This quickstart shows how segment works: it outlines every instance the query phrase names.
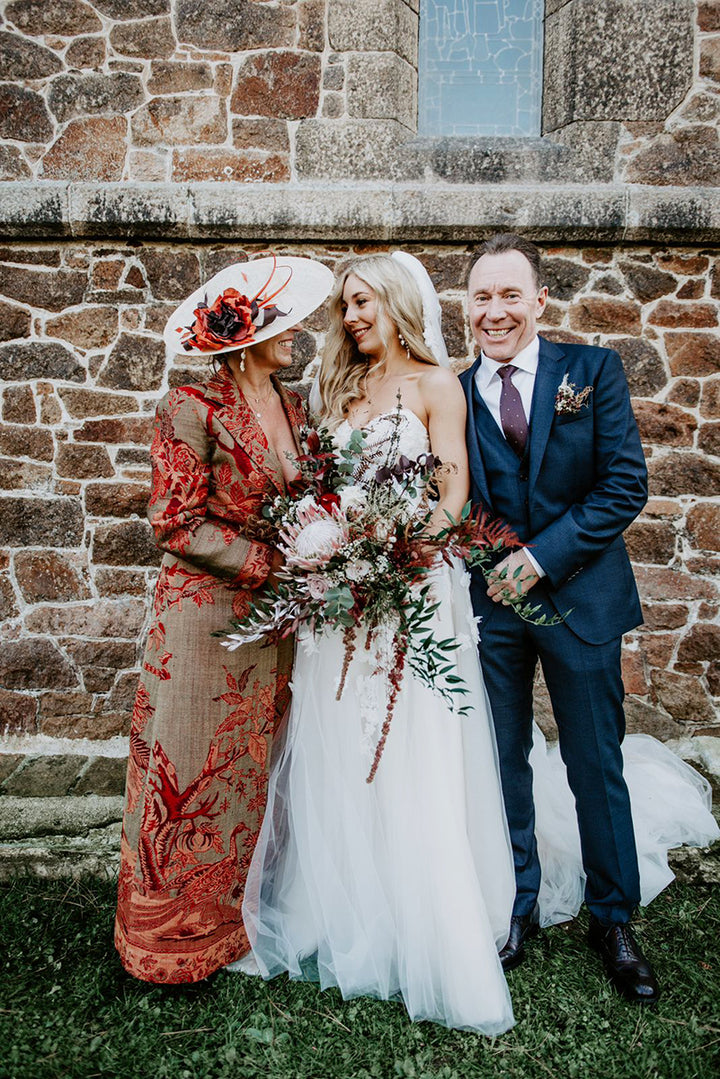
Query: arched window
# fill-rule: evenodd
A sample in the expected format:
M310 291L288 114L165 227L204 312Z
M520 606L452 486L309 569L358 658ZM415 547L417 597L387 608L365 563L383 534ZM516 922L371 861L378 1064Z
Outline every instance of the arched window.
M420 0L419 82L418 134L436 136L539 136L541 128L543 22L545 0Z

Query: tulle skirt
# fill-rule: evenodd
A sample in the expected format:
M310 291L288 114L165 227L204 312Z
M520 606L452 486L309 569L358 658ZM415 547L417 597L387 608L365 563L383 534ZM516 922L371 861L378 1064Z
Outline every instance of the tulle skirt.
M287 970L292 977L316 977L323 987L338 986L345 998L360 995L402 999L411 1017L496 1035L513 1025L511 1001L497 953L507 936L515 887L511 852L503 807L493 729L477 660L473 619L462 569L443 566L434 577L441 605L433 632L462 640L456 663L475 707L465 718L451 712L441 698L405 672L387 743L374 782L366 782L385 713L388 686L360 639L340 702L334 698L344 655L339 634L306 639L298 648L286 742L271 772L268 808L246 890L244 916L256 958L265 977Z

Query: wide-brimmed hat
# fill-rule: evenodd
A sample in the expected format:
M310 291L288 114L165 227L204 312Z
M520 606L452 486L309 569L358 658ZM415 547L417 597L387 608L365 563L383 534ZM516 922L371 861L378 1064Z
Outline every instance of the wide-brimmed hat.
M250 346L278 335L300 322L320 306L330 293L334 280L332 271L321 263L309 258L270 255L248 262L234 264L222 270L183 301L169 319L164 332L165 343L175 353L198 356L216 354Z

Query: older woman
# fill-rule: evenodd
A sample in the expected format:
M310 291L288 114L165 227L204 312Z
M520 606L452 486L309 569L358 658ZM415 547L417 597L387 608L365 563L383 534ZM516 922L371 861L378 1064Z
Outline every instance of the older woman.
M293 642L267 647L251 644L229 654L212 635L246 612L251 592L270 583L279 556L265 540L261 507L295 476L299 428L305 423L301 400L278 381L275 374L290 365L293 340L303 318L323 302L333 284L331 271L313 260L264 258L224 270L184 302L170 320L165 337L172 348L196 355L223 354L218 371L205 382L172 390L158 405L152 451L153 478L149 517L163 555L131 730L115 940L124 967L139 979L166 983L196 981L243 955L249 948L241 913L245 879L264 812L269 750L275 725L287 706Z

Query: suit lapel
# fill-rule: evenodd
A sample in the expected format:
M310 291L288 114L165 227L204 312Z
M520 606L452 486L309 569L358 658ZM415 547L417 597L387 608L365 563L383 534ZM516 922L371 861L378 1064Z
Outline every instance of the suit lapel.
M530 459L529 482L531 491L537 478L547 443L555 412L555 398L561 378L559 371L564 352L556 345L540 337L540 346L538 366L532 400L529 430L529 455Z
M473 481L479 492L481 500L487 508L492 508L492 501L490 497L486 473L479 442L479 435L477 423L477 409L486 407L475 390L475 374L481 362L480 356L472 366L461 374L460 378L467 399L467 414L466 437L468 452L469 465Z

